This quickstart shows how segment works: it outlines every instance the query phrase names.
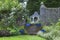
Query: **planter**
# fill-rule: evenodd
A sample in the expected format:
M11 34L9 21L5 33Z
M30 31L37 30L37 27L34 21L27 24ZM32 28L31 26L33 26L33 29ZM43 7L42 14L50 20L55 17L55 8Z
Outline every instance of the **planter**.
M41 27L41 24L34 24L38 27Z
M42 28L41 24L26 24L25 26L25 30L26 30L28 34L36 34L39 30L43 29Z
M25 34L24 28L23 30L22 28L19 32L22 34Z
M26 26L24 27L30 27L32 25L28 23L24 25Z

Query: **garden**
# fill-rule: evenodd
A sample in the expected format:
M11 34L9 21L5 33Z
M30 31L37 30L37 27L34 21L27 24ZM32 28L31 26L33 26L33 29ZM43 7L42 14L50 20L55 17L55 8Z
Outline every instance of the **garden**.
M57 6L60 5L60 3L59 3L60 1L59 0L57 1L56 0L51 0L49 1L49 0L0 0L0 40L60 40L60 18L57 19L59 21L53 23L52 21L50 21L50 25L47 24L46 26L46 23L45 24L42 21L41 22L39 18L40 18L39 9L41 5L39 4L42 3L43 4L43 1L47 7L60 7L60 6ZM48 3L51 1L51 4ZM33 16L31 16L34 13L34 15ZM37 11L36 13L35 11ZM37 14L38 16L36 16ZM32 17L31 19L30 17ZM57 5L57 4L59 4ZM56 3L55 2L56 2ZM55 4L54 4L55 3ZM54 6L53 5L54 5ZM35 12L35 13L34 12ZM35 17L35 18L34 18Z

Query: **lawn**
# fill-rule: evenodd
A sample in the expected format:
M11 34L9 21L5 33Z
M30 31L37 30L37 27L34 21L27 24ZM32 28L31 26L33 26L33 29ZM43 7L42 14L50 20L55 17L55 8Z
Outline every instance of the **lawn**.
M37 36L31 35L18 35L20 36L16 36L8 37L0 37L0 40L45 40L45 39Z

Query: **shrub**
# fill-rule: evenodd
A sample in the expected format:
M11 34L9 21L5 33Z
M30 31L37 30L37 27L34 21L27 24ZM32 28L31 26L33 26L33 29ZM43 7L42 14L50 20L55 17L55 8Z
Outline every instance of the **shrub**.
M55 39L53 40L60 40L60 37L55 37Z
M48 26L44 26L43 29L47 31L45 32L40 31L36 34L47 39L48 40L60 40L60 24L59 26L60 22L58 22L54 25Z
M0 30L0 36L10 36L11 35L9 30Z
M10 30L11 36L19 35L20 34L19 29L20 28L15 27L17 28L13 27L15 28L9 28L8 26L7 30Z

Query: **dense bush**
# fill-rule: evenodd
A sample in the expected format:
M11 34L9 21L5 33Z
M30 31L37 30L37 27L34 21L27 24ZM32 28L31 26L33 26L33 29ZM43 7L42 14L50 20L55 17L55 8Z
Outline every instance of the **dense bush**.
M9 36L7 37L11 36L15 36L20 34L19 31L17 31L13 29L9 30L0 30L0 37L2 37L7 36L5 37Z
M18 0L0 0L0 11L3 10L11 10L11 8L16 7L17 9L18 5ZM21 7L21 6L20 5L20 7Z
M10 36L11 35L9 30L0 30L0 36Z
M20 31L22 29L24 29L24 26L18 26L20 27L15 27L13 28L9 27L6 29L11 31L9 32L12 34L20 34L19 30Z
M39 36L46 38L48 40L60 40L60 21L58 22L54 25L48 26L44 26L43 28L46 32L39 31L37 34L37 35L41 35Z

